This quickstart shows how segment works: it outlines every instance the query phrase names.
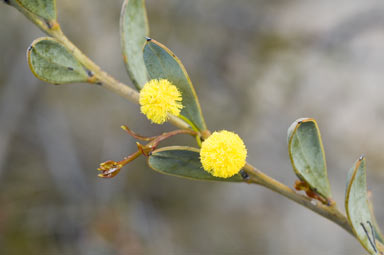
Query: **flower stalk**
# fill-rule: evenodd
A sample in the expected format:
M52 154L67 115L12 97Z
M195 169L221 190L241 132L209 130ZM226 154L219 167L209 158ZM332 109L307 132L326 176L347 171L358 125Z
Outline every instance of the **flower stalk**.
M323 204L318 202L314 203L312 199L306 196L299 194L292 189L267 175L253 166L247 163L244 168L244 170L249 176L248 183L252 183L260 185L265 187L295 202L332 221L344 229L349 233L354 236L355 236L352 229L350 224L346 217L336 206L336 204L332 204L331 206Z
M246 173L247 178L243 178L245 182L260 185L269 189L305 207L337 224L351 234L356 237L346 216L337 208L335 203L329 203L316 197L316 194L312 194L310 189L301 183L297 183L296 189L306 191L307 196L301 195L294 190L272 178L262 172L253 166L245 162L244 156L245 167L242 161L237 170L244 166L242 171ZM56 20L44 20L22 8L18 8L23 14L43 31L57 40L89 71L89 81L108 89L121 96L137 104L140 104L140 94L135 90L123 83L117 80L103 70L76 47L64 34ZM156 136L150 137L144 137L132 131L126 126L122 126L123 130L136 139L148 142L145 146L137 142L137 151L120 161L115 161L109 160L100 164L98 170L102 172L98 176L105 178L111 178L117 175L123 167L137 158L141 155L150 156L152 152L158 146L160 142L179 134L187 134L196 137L198 145L202 145L201 141L207 140L211 135L210 130L199 130L186 118L182 116L177 117L182 107L176 107L179 111L173 110L167 112L165 117L163 116L160 122L164 119L169 119L170 122L179 129ZM316 198L318 201L311 199ZM8 1L13 3L13 0Z
M354 235L350 225L346 217L338 209L319 203L313 204L310 198L299 194L290 188L283 184L266 175L249 164L247 163L243 169L248 173L250 177L248 182L260 185L272 190L297 203L334 222L351 234ZM138 104L139 100L139 93L134 90L127 85L118 81L104 71L77 48L64 34L60 29L53 29L55 30L50 29L47 33L61 42L67 49L71 51L78 60L91 71L101 81L102 86L131 101ZM186 122L177 117L170 115L169 120L174 126L187 130L191 127ZM208 130L200 134L204 140L210 136L210 132Z
M152 152L158 147L159 143L167 139L176 135L183 134L187 134L193 136L199 136L198 132L188 129L183 129L175 130L170 132L166 132L158 136L148 137L143 136L136 133L131 130L126 126L124 125L120 127L130 135L138 140L149 141L145 146L137 142L136 143L138 149L132 154L126 157L120 161L115 161L109 160L104 162L100 164L99 168L97 170L101 171L101 173L97 175L102 178L111 178L116 176L120 171L122 167L123 167L137 158L141 155L143 155L146 157L150 156Z

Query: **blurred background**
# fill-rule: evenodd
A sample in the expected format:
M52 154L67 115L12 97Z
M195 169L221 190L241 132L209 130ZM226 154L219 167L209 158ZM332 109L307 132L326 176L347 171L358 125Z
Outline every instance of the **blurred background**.
M151 136L173 128L169 125L151 125L139 112L138 106L102 88L83 84L54 86L38 80L30 73L24 53L32 40L44 35L13 8L1 3L0 11L0 255L70 255L77 254L92 255L153 254L178 255L213 254L367 254L355 239L335 224L268 190L254 185L200 182L160 175L147 167L143 158L136 160L113 179L99 179L96 170L100 162L120 159L136 150L135 140L118 128L124 123L141 134ZM384 99L384 2L377 0L302 1L230 0L146 0L152 37L166 45L178 55L185 65L197 91L208 126L212 130L226 129L236 131L247 143L250 163L291 187L295 180L287 152L286 131L290 124L299 117L312 117L318 120L326 152L329 175L335 199L342 209L347 171L363 152L368 160L368 186L372 192L378 224L384 225L384 163ZM120 51L119 17L122 1L57 0L58 16L64 32L92 59L111 74L127 84L131 84L124 68ZM166 143L181 145L195 143L190 137L177 137Z

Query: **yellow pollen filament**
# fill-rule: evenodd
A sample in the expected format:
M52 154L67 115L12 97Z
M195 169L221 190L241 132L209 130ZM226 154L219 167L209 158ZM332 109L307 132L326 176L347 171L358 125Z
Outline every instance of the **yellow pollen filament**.
M182 97L180 92L177 87L165 79L153 79L145 84L143 88L141 89L140 94L139 102L141 106L141 112L146 115L148 119L152 122L157 124L161 124L167 121L169 117L167 116L170 114L177 116L179 115L181 110L183 107L181 103Z
M245 146L241 138L235 133L224 130L217 132L215 132L205 140L202 144L200 154L200 159L204 170L210 173L216 177L227 178L231 177L239 172L246 162L247 151Z

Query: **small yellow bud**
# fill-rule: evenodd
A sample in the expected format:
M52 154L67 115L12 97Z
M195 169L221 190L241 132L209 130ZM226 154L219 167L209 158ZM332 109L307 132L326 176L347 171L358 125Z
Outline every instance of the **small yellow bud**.
M148 119L152 122L157 124L161 124L168 120L168 114L172 114L178 116L180 112L183 107L181 103L182 97L180 92L177 87L165 79L153 79L145 84L143 88L141 89L140 94L139 102L141 106L141 112L146 115Z
M204 170L210 173L215 177L228 178L238 173L245 164L246 162L247 151L245 146L241 138L235 133L224 130L217 132L215 132L205 140L202 144L200 154L200 159L203 166Z

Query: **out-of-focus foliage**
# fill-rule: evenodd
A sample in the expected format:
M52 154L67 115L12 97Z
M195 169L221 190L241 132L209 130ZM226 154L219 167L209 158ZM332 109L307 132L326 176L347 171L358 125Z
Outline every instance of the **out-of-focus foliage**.
M56 1L54 0L7 0L9 1L4 1L14 6L19 10L24 9L32 14L44 19L49 20L55 20L56 18Z
M368 202L366 178L366 160L362 155L350 170L348 174L348 179L346 191L345 207L349 222L351 223L353 230L361 244L372 254L378 254L379 251L383 253L382 247L379 247L375 239L376 234L374 231L372 223L373 216L370 211ZM380 239L383 238L379 236Z
M125 64L130 77L135 86L139 89L147 82L147 74L143 58L143 48L147 39L145 38L149 36L149 30L145 4L145 0L125 0L123 5L120 19L120 23L122 51Z
M182 180L154 173L139 159L111 181L96 177L97 164L108 159L119 159L137 149L134 141L118 129L123 123L145 135L155 135L158 131L139 112L137 106L104 90L92 88L86 85L78 86L53 87L36 80L28 69L24 53L30 42L43 34L18 13L4 4L0 6L1 59L0 68L0 254L193 254L284 254L347 254L364 252L355 240L333 224L267 190L245 185ZM364 152L370 163L368 182L374 204L383 205L383 169L382 151L384 140L381 131L384 124L382 95L384 94L382 68L384 63L383 4L374 0L344 1L229 1L147 0L152 36L165 44L182 59L194 84L209 125L212 129L238 130L241 137L246 137L248 150L253 153L248 160L285 183L293 183L296 177L292 173L286 147L286 129L293 119L302 116L312 116L321 123L324 146L327 152L328 169L335 201L343 201L345 186L334 185L343 182L352 160ZM129 83L121 57L119 30L120 1L79 1L59 0L58 17L66 34L97 63L119 79ZM378 223L384 222L384 207L375 206ZM176 138L182 143L194 143L192 138Z

